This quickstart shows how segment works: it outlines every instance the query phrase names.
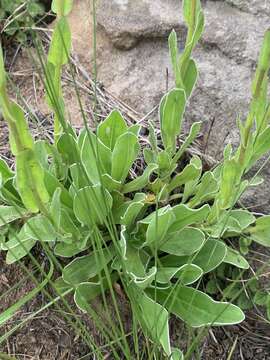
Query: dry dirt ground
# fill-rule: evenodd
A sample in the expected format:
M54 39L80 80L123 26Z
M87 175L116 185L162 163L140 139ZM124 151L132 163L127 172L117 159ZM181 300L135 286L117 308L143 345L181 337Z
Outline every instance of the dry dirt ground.
M65 360L94 359L94 355L88 355L89 349L80 338L73 331L56 307L50 307L28 322L24 326L9 337L7 341L0 346L0 351L14 357L18 360ZM246 321L237 326L212 329L202 342L200 358L204 360L221 360L225 359L242 360L265 360L270 359L270 326L260 319L256 312L251 312L247 317ZM25 101L35 115L38 123L30 115L31 127L34 134L41 134L50 138L52 129L50 113L43 101L44 94L42 85L38 77L38 70L34 70L25 51L11 51L8 57L10 73L15 85L20 88L20 95L15 96L21 102ZM29 279L15 290L3 296L11 287L17 284L26 275L19 265L6 266L3 255L0 255L0 313L27 293L35 286ZM134 122L138 117L142 122L146 119L132 109L116 99L103 88L99 83L97 115L101 120L112 108L117 107L123 112L130 122ZM93 83L75 58L74 68L89 123L93 125ZM45 305L47 300L43 294L39 294L35 299L27 303L5 327L0 329L0 337L13 326ZM80 114L73 88L70 84L71 80L67 71L64 75L64 92L70 109L69 116L74 125L80 124L79 118ZM12 164L11 156L8 145L8 134L6 126L1 119L0 126L0 154ZM172 339L177 347L182 343L181 334L182 325L178 320L172 319L171 323ZM79 313L77 313L85 323L91 333L98 342L102 342L100 335L91 322ZM129 328L130 317L127 304L125 299L119 295L119 300L124 311L124 320ZM29 260L25 260L25 265L29 270L33 269ZM109 352L104 355L104 359L115 359ZM38 257L40 261L46 263L44 258ZM230 358L230 351L236 345ZM14 88L12 94L16 94Z

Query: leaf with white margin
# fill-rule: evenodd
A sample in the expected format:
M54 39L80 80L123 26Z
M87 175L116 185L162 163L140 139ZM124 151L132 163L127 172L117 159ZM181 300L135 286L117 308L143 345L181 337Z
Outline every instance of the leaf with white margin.
M154 290L147 290L147 293L152 297L157 296L157 300L161 305L166 303L166 307L168 311L179 317L189 325L193 327L210 326L220 326L237 324L241 322L246 318L242 310L236 306L227 302L220 302L214 301L211 297L200 291L190 287L182 286L176 286L171 290L162 290L158 289Z
M250 267L248 261L237 251L227 246L227 252L223 262L231 264L241 269L247 269Z
M250 234L250 238L254 241L264 246L269 247L270 247L270 215L266 215L266 216L259 217L256 221L255 226L250 226L246 231Z
M107 118L98 125L97 132L98 137L102 142L105 145L112 151L114 149L117 139L122 135L128 131L128 128L126 123L120 112L117 110L113 110L107 117Z
M121 224L126 226L127 228L131 228L135 226L136 224L136 220L137 218L144 206L145 205L143 201L139 201L141 202L131 202L131 203L126 210L124 214L121 218Z
M211 271L221 264L224 260L226 256L227 250L226 246L223 242L212 239L208 239L203 246L199 251L192 261L192 263L198 266L206 273Z
M144 171L143 175L140 176L124 185L122 191L124 194L140 190L147 186L149 183L149 179L151 175L151 174L159 167L155 164L150 163L146 168Z
M154 217L152 218L147 230L146 235L146 245L151 245L155 246L155 243L159 248L159 246L163 241L167 233L170 226L174 220L175 217L173 213L172 209L169 205L166 210L161 214L160 215L156 213Z
M156 281L163 284L167 284L172 278L176 278L180 279L180 283L183 285L189 285L197 281L203 274L203 270L196 265L192 264L186 264L176 268L178 267L164 267L158 268L158 270L156 276Z
M166 309L159 304L154 301L143 293L139 298L141 300L138 302L139 316L141 325L145 333L156 343L160 343L162 346L166 354L169 356L171 355L171 351L169 331L168 321L169 315Z
M88 186L81 189L76 193L74 200L74 212L78 220L83 224L87 225L91 227L95 224L100 225L104 224L106 217L107 217L112 206L112 197L106 189L102 189L101 185L97 185L93 186Z
M111 261L114 256L114 251L112 247L108 247L101 250L97 250L89 255L84 256L76 258L66 266L63 270L62 276L64 281L70 284L77 285L83 282L85 282L99 274L107 264Z
M210 206L206 204L201 207L197 209L192 209L188 207L188 206L184 204L180 204L173 207L172 209L175 216L175 220L171 227L170 228L170 232L173 232L178 231L182 229L186 226L198 223L201 223L206 220L208 215L210 211Z
M205 241L205 237L204 233L200 230L195 228L187 227L183 229L174 233L169 234L164 240L159 248L159 249L163 251L174 255L181 256L192 255L202 247Z
M129 274L133 281L139 288L144 289L145 289L151 285L151 284L154 280L156 275L157 269L156 267L153 267L149 269L148 273L141 277L139 277L133 273L129 273Z

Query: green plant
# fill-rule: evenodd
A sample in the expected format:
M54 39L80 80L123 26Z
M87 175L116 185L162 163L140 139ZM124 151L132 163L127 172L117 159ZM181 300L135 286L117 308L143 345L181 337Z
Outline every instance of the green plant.
M27 35L27 30L33 25L36 18L41 17L45 14L45 10L43 4L38 0L12 0L14 1L6 0L0 0L0 30L2 35L15 39L20 42L26 41Z
M141 154L139 125L129 127L119 112L115 110L92 133L86 125L77 135L65 119L65 105L61 90L61 67L67 63L70 49L70 32L66 16L71 9L72 2L67 0L61 2L53 1L52 9L59 15L47 62L44 66L47 100L55 115L55 135L53 145L43 140L33 141L21 108L8 98L3 59L0 55L0 105L9 127L11 149L16 161L16 169L14 173L2 159L0 165L1 182L0 193L2 204L0 208L0 222L2 234L1 249L7 252L6 263L14 263L27 255L37 242L53 251L57 258L73 258L64 268L61 277L54 282L59 292L74 292L74 300L81 310L88 312L92 300L119 281L130 301L132 310L146 335L162 348L165 355L180 360L183 354L177 349L171 349L168 324L170 314L174 314L193 327L227 325L241 322L245 318L242 309L230 303L242 292L242 288L226 302L213 300L200 286L201 280L225 263L244 271L249 268L249 263L239 251L239 239L245 238L270 247L270 216L256 217L245 209L237 208L238 199L248 187L259 185L257 179L245 180L246 173L270 148L269 103L267 99L267 75L270 64L270 30L266 32L252 88L252 100L247 120L239 125L241 141L235 152L229 144L224 150L224 160L212 170L204 172L200 157L194 155L185 166L181 158L200 131L200 123L194 123L184 142L179 147L178 142L186 104L196 83L198 72L191 53L200 38L204 27L204 17L199 0L183 1L183 10L188 32L184 53L179 55L176 32L172 32L169 38L169 46L176 84L161 100L159 111L161 138L159 142L153 125L149 125L149 147L142 150L146 165L143 173L132 179L130 171ZM214 293L208 283L208 293Z

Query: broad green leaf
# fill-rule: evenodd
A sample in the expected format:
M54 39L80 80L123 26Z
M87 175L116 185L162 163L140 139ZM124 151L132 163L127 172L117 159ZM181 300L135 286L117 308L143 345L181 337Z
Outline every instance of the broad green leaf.
M10 204L14 204L14 206L22 207L24 206L23 204L20 196L14 185L14 178L10 178L12 179L8 179L4 184L1 184L0 189L0 197L2 202L9 205ZM1 174L0 176L0 181L1 179Z
M166 236L169 228L174 219L174 215L172 209L168 206L165 211L161 214L154 214L157 215L153 217L148 227L146 234L146 244L149 245L157 246L159 248Z
M143 276L138 276L135 274L131 272L129 274L133 281L135 285L139 288L144 290L144 289L148 288L155 279L157 269L156 267L152 267Z
M110 149L102 143L97 138L93 133L89 132L89 133L85 134L81 150L81 159L86 171L89 178L93 185L100 183L100 176L104 174L111 174L111 157L112 155Z
M133 134L129 132L126 132L117 139L112 155L112 170L111 174L114 179L123 183L125 180L130 170L132 165L136 159L138 155L140 148L138 138Z
M230 216L238 221L239 224L242 230L246 229L249 225L253 224L256 220L255 216L253 214L246 210L237 209L235 210L231 210L230 212Z
M155 124L153 124L150 120L149 125L149 135L148 137L151 148L156 155L158 152L158 144L157 137L155 129Z
M186 264L179 267L162 267L157 270L156 279L156 281L160 283L167 284L173 278L177 278L179 279L179 283L183 285L188 285L193 283L199 279L203 274L203 271L197 266L193 264Z
M149 179L152 174L158 167L156 164L149 164L144 171L142 175L131 181L127 183L123 186L122 193L124 193L124 194L140 190L146 187L149 183Z
M14 172L10 169L4 160L0 158L0 173L2 180L0 181L4 182L9 179L13 177L14 176Z
M8 250L6 258L6 263L8 264L12 264L16 262L22 258L27 255L34 246L36 244L36 240L32 239L33 238L30 238L26 239L22 239L21 244L22 242L22 246L18 241L17 245Z
M69 243L61 242L59 243L57 243L54 249L54 251L55 255L63 257L72 257L86 250L90 245L88 244L83 247L80 247L81 244L77 244L77 242L68 244Z
M113 259L114 253L112 248L103 248L105 249L93 251L90 255L82 256L84 257L79 257L75 259L66 266L63 270L62 276L64 281L70 284L74 285L78 285L81 283L89 281L89 279L93 278L101 272L108 263Z
M125 254L125 267L126 271L130 274L131 273L138 278L144 278L146 275L146 264L147 266L149 260L149 256L141 250L138 249L130 245L128 245Z
M172 254L179 256L191 255L197 251L203 246L205 239L204 233L200 230L195 228L190 228L188 227L174 233L170 233L164 240L161 244L159 249L167 253Z
M156 155L154 151L149 148L144 148L143 151L143 156L145 161L147 165L149 165L156 162Z
M44 171L35 157L35 152L31 149L30 149L19 152L16 157L16 181L19 193L26 208L33 212L37 212L40 210L40 206L44 206L49 200L49 195L45 186L44 181Z
M212 239L208 239L205 243L194 258L193 257L192 263L198 266L206 273L211 271L221 264L224 260L226 256L227 250L226 246L223 242Z
M37 241L51 242L56 241L57 235L55 230L49 219L47 218L43 215L38 215L34 217L33 217L26 222L25 227L25 233L28 237L36 240Z
M77 192L74 199L74 212L78 220L83 224L87 225L91 228L95 224L100 225L104 224L106 217L107 217L112 206L112 199L110 195L107 190L103 189L99 184L95 186L89 186L82 189Z
M223 262L231 264L241 269L247 269L249 268L249 264L246 259L242 256L241 256L239 252L227 246L227 252Z
M250 161L249 167L252 165L266 153L270 150L270 126L268 126L257 138L255 143L253 151L253 155Z
M204 173L199 184L196 189L195 196L189 201L188 205L191 207L195 207L205 202L214 198L219 188L218 182L216 180L212 172L208 171L208 172Z
M172 360L184 360L184 355L182 351L178 349L172 348L171 359Z
M27 234L25 230L26 229L26 225L24 225L20 231L20 232L11 237L10 240L1 246L2 250L8 250L7 254L6 259L7 264L11 264L14 263L22 258L29 253L32 248L35 244L36 240L30 237Z
M48 150L48 145L46 141L44 140L39 140L34 143L34 151L37 159L43 169L49 169L50 163L49 165L48 159L49 155Z
M202 162L200 158L196 156L195 156L191 159L190 163L194 165L198 170L197 175L194 179L186 183L184 187L184 191L182 201L184 203L193 195L194 195L196 191L196 187L198 184L201 176L202 170Z
M258 67L265 70L269 70L270 64L270 29L267 29L265 33L263 42L260 54L258 63Z
M205 22L204 15L203 11L199 11L198 15L197 15L195 31L194 32L192 40L192 49L195 47L201 37L202 33L203 33L204 27ZM198 1L200 0L196 0Z
M67 158L66 158L64 162L62 156L60 153L57 149L55 145L50 144L46 143L46 146L48 154L51 159L50 163L47 163L47 166L43 166L46 170L48 169L52 175L56 177L59 180L64 181L67 179L68 173L67 163L65 161L67 161ZM59 137L61 133L56 137L56 142Z
M153 267L146 271L146 267L149 261L149 255L145 252L136 248L126 244L122 245L124 255L123 258L125 266L125 270L128 275L133 283L139 288L144 289L148 287L154 281L156 274L157 268ZM121 269L122 267L121 261L117 261L119 262L114 262L114 269ZM126 240L126 236L124 240ZM130 240L132 239L127 239Z
M71 165L77 162L77 160L79 155L79 151L78 146L74 138L71 134L63 133L59 138L57 142L57 148L62 157L66 164Z
M185 264L180 268L178 273L176 274L176 278L180 279L179 280L179 284L184 285L188 285L192 284L202 277L203 273L203 270L199 267L197 265L191 264Z
M218 219L216 223L217 224L212 224L209 228L205 228L213 238L221 238L222 236L227 237L233 236L241 234L243 230L242 229L240 224L237 219L231 216L230 215L230 210L226 211L224 211Z
M193 27L196 22L196 20L200 11L201 11L201 7L200 0L184 0L182 5L183 7L183 13L185 21L188 27Z
M74 291L74 287L64 281L62 277L58 277L54 282L54 284L55 290L56 290L58 294L63 294L67 292L72 292Z
M268 298L269 295L264 291L259 291L261 290L257 291L256 292L253 299L254 303L260 306L262 306L266 305Z
M74 296L74 300L76 304L79 309L85 312L89 311L89 303L99 295L105 290L104 287L101 286L100 282L84 282L79 284L76 288Z
M168 191L171 192L175 189L181 186L199 176L201 172L200 168L198 168L193 164L188 164L183 170L183 171L178 174L173 178L168 187Z
M182 86L182 82L180 70L178 62L179 51L178 50L177 34L176 34L175 30L172 30L172 32L170 34L168 41L170 51L171 61L174 73L176 86L177 88L181 88Z
M21 107L14 102L11 101L8 105L8 109L9 113L6 116L8 120L14 123L11 127L9 124L9 138L11 150L16 157L20 150L22 149L18 149L18 143L17 134L19 134L19 141L24 150L29 149L34 149L34 142L29 129L28 125L24 116L24 113ZM16 129L14 133L13 127ZM5 116L5 111L4 114Z
M245 231L249 232L251 239L256 242L264 246L269 247L270 247L270 215L265 215L267 216L262 216L257 219L255 225L256 226L251 226Z
M73 200L71 196L68 191L63 185L50 171L44 170L44 182L47 190L51 198L54 194L56 190L56 189L60 188L61 189L61 193L60 197L62 204L63 204L69 208L73 208Z
M218 219L216 224L212 225L209 232L212 237L218 238L222 236L225 238L238 236L238 235L243 233L247 227L255 222L256 218L249 212L245 210L238 209L236 210L232 210L224 211Z
M80 227L78 225L76 220L75 215L68 211L68 209L63 206L62 206L61 210L60 219L59 238L58 236L59 241L60 239L64 241L65 242L70 242L69 239L71 237L72 241L76 242L79 247L80 243L81 240L82 236L82 235L80 231ZM90 237L91 232L88 232L88 233Z
M171 156L168 151L164 150L163 150L158 153L158 155L156 161L158 165L159 169L159 173L161 177L165 177L170 170L172 159L171 161Z
M174 232L178 231L182 229L186 226L198 223L201 223L205 221L210 211L210 206L206 204L200 208L196 209L190 209L187 205L181 204L173 207L172 209L175 216L175 220L171 226L170 228L170 232Z
M162 284L166 284L169 283L172 278L177 274L181 267L163 267L163 266L157 269L156 277L156 281Z
M173 163L177 165L178 161L182 156L187 149L195 139L200 131L201 127L201 122L194 122L191 127L188 135L185 139L179 150L176 153L173 159ZM198 163L198 159L197 161L189 162L195 166L200 167L200 163Z
M168 311L179 317L189 325L193 327L210 326L220 326L236 324L242 322L245 317L241 309L234 305L226 302L219 302L215 301L210 297L202 292L186 286L175 286L171 294L171 290L161 290L159 289L147 291L153 297L156 293L158 302L162 304L166 303L166 307Z
M157 215L160 216L164 214L168 211L168 206L164 206L166 207L159 208L159 209L155 211L150 213L149 215L144 218L145 219L140 220L140 223L145 224L150 224Z
M241 168L238 163L235 159L231 159L224 162L220 187L220 191L218 197L219 205L221 209L226 209L231 207L238 199L236 195L236 188L239 184L240 179L241 175Z
M52 64L56 67L59 67L68 63L68 59L71 47L71 34L69 25L67 19L63 16L56 24L53 34L49 51L48 56L48 62Z
M109 284L108 280L106 278L102 278L97 282L84 282L78 285L76 288L74 296L74 300L76 304L79 309L85 312L89 311L89 308L91 301L104 292L110 287ZM113 284L116 280L117 282L118 275L117 273L112 273L110 280Z
M133 125L128 128L128 132L134 133L133 134L137 137L138 137L141 129L141 125L137 124L135 124Z
M103 174L102 177L102 183L103 187L109 191L109 192L116 191L120 191L122 186L121 182L114 180L111 176L107 174Z
M155 302L150 298L144 294L142 294L138 303L138 307L140 311L139 316L140 321L143 329L146 334L156 343L161 344L166 354L170 356L171 352L169 331L169 327L168 322L169 316L167 310L162 306Z
M69 169L71 174L71 177L73 181L73 183L72 187L76 186L75 187L77 190L87 186L89 185L89 180L88 182L87 176L85 176L81 173L83 173L83 168L81 164L75 163L71 165Z
M191 17L191 22L188 29L188 33L186 41L186 45L184 50L180 58L180 60L179 64L182 77L182 78L186 76L187 71L189 64L191 56L193 50L200 38L202 34L204 27L204 16L203 12L199 9L196 10L199 10L196 15L194 13L193 8L191 12L192 16ZM193 6L194 2L193 0L189 5ZM188 1L185 2L188 3Z
M73 0L53 0L52 3L51 7L52 11L58 15L59 16L66 16L71 12L73 4Z
M144 206L144 202L131 202L131 203L128 207L121 220L121 224L126 226L129 229L135 227L137 218Z
M99 124L97 129L97 133L98 137L102 142L105 145L112 151L114 149L117 139L122 135L128 131L128 128L126 123L119 111L115 110L113 110L104 121Z
M22 218L29 213L28 212L26 209L14 206L7 206L1 205L0 208L0 226L3 226L18 219Z
M266 80L268 69L269 71L270 63L270 48L269 44L270 40L270 31L268 28L265 33L263 43L261 49L257 67L254 79L252 85L252 93L254 100L258 100L263 99L266 94L267 86L267 78Z
M189 98L196 83L198 75L198 72L196 64L194 60L192 59L190 59L188 63L186 72L183 79L183 82L187 98Z
M159 112L161 128L162 138L165 149L167 149L174 152L176 145L176 137L181 134L182 123L182 119L186 104L186 97L184 89L173 89L163 97L160 104Z
M61 210L62 206L60 196L61 198L61 188L57 188L55 191L51 200L49 211L50 215L52 218L54 222L54 225L57 231L60 227L61 217Z

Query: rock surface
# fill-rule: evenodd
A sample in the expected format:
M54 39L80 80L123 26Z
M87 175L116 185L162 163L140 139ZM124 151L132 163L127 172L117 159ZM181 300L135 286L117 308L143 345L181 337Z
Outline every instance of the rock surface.
M193 55L197 61L200 73L199 81L191 99L186 115L187 124L200 120L204 121L207 140L204 151L217 159L221 158L224 144L230 141L237 145L238 139L238 132L236 128L236 119L239 115L242 119L247 112L250 95L250 86L264 32L270 26L270 4L268 0L231 0L215 1L207 0L203 2L206 19L206 27L201 41ZM143 116L155 107L168 87L174 86L168 52L167 37L172 28L176 29L179 36L179 48L183 46L186 33L181 13L181 0L99 0L97 7L97 22L98 26L97 45L98 80L113 94L130 105ZM91 51L90 0L77 0L70 18L75 39L74 45L77 53L82 56L91 72L90 55ZM255 195L251 192L249 203L259 204L268 202L268 208L264 206L266 210L270 210L270 193L266 189L270 182L270 170L263 170L269 182Z
M268 0L224 0L228 3L240 9L241 10L255 14L261 14L259 13L270 15L270 11L269 2Z
M150 0L139 0L135 1L121 0L114 0L112 1L104 0L99 1L97 16L98 22L108 35L115 46L120 49L130 49L136 45L140 40L148 38L164 38L168 36L172 28L173 28L185 31L185 27L181 14L179 0L169 0L171 1L158 0L154 1Z

